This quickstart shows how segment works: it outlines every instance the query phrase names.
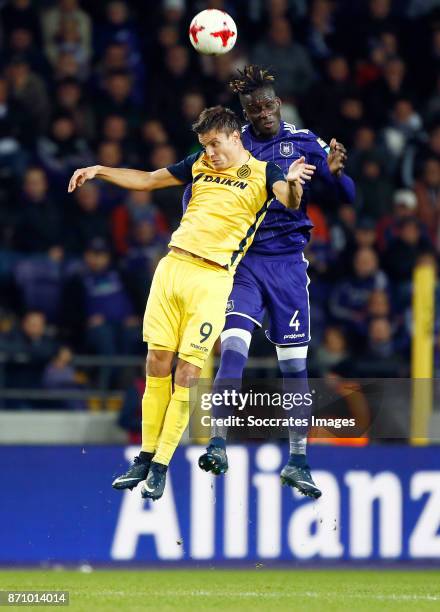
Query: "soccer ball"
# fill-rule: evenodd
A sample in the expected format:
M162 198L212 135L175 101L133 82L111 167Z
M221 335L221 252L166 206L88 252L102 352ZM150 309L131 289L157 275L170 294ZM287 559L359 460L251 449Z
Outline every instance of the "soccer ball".
M237 37L237 29L234 21L228 13L215 9L207 9L197 14L191 22L189 29L189 37L192 45L200 53L208 55L221 55L227 53L234 47Z

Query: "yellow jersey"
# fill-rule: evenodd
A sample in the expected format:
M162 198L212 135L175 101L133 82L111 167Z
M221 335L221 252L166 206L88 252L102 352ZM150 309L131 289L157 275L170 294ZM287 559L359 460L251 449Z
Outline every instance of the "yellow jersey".
M175 177L187 183L192 182L192 195L178 229L172 234L169 246L175 246L215 262L233 271L236 267L252 242L256 231L263 220L269 205L273 198L272 187L276 181L285 180L281 168L274 163L261 161L249 154L249 160L241 166L218 171L213 168L204 152L198 152L167 168Z

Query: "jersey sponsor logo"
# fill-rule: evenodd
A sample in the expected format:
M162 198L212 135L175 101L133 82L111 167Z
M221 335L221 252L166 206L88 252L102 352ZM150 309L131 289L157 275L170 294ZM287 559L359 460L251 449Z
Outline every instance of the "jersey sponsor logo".
M201 179L203 176L203 182L213 182L218 184L230 186L239 188L243 190L248 186L248 183L241 181L228 178L222 178L218 176L214 176L202 173L196 176L197 180Z
M280 154L285 157L289 157L293 154L294 148L293 143L284 141L280 143Z
M226 313L232 312L234 309L234 300L228 300L226 307Z
M305 337L305 333L296 333L292 334L287 334L283 336L283 339L290 339L294 340L299 338L303 338Z
M209 352L209 349L207 347L195 344L196 343L190 343L190 346L195 349L202 352L207 353Z
M250 176L251 172L251 169L250 168L246 163L239 168L237 172L237 176L242 179L247 178Z

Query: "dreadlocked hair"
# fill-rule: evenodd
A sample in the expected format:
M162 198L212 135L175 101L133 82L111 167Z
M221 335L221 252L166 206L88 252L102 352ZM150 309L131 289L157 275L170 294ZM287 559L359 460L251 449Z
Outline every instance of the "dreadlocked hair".
M237 94L249 94L258 89L265 87L272 86L275 78L268 70L264 69L257 65L248 65L242 70L238 70L239 78L230 81L229 85L232 91Z

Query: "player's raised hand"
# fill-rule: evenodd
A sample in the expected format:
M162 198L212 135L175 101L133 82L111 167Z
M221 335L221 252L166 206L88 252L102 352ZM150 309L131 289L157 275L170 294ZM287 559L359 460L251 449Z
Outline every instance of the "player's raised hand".
M347 158L347 153L346 149L343 144L338 142L334 137L330 143L330 151L327 157L327 162L331 173L337 176L341 175L344 169Z
M68 190L69 193L73 192L76 188L81 186L88 180L94 179L98 171L99 166L92 166L90 167L82 168L76 170L69 181Z
M307 164L304 157L300 157L291 164L286 178L288 182L299 181L303 185L306 181L310 181L316 168L315 165Z

